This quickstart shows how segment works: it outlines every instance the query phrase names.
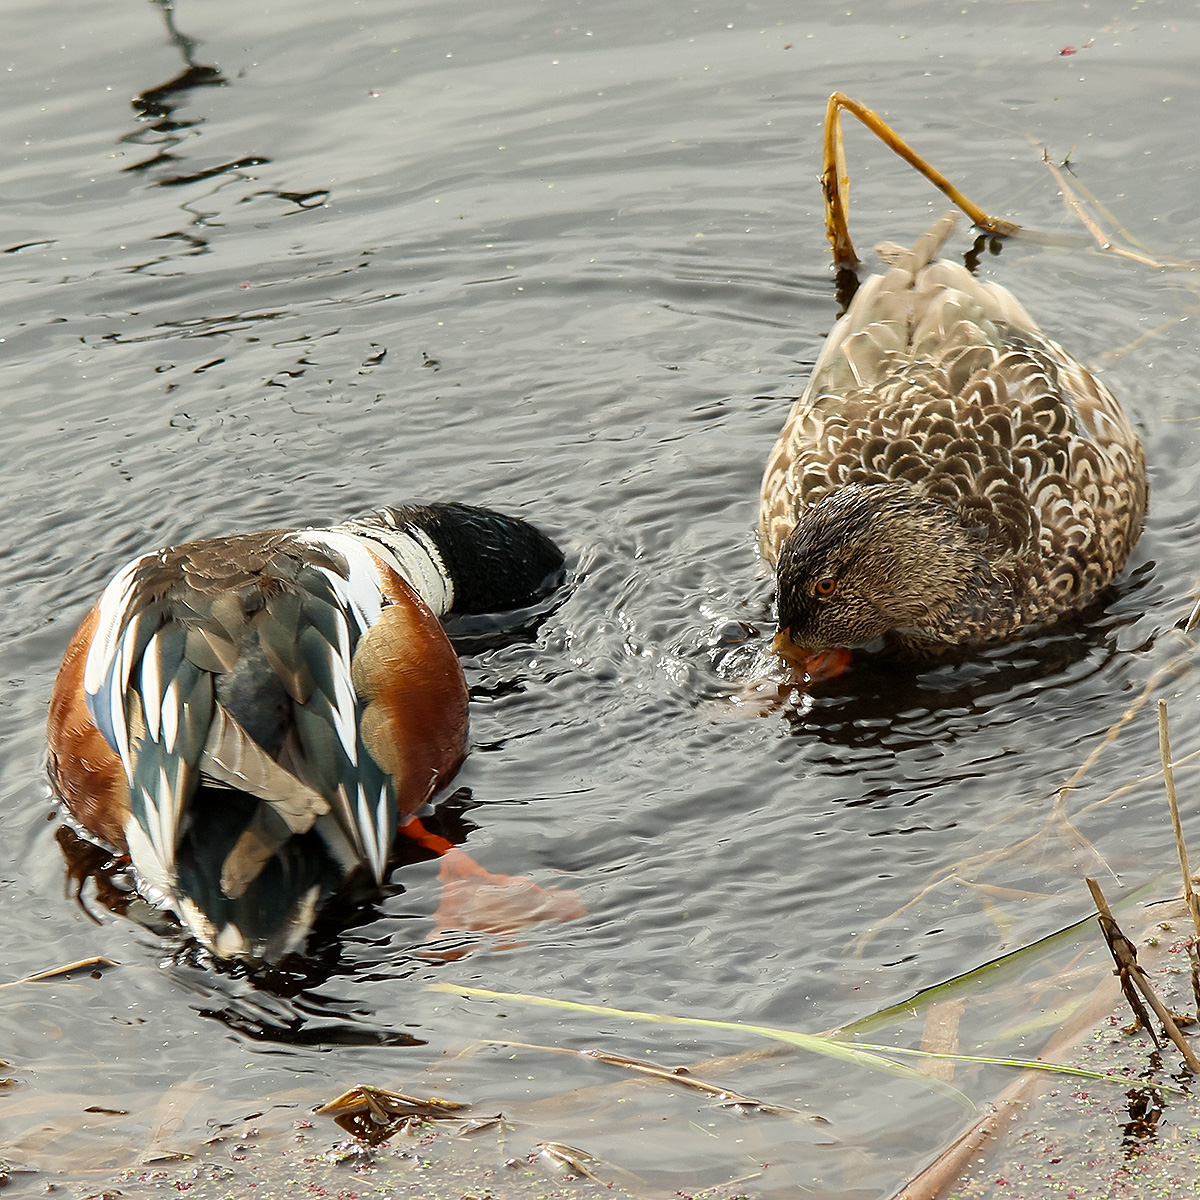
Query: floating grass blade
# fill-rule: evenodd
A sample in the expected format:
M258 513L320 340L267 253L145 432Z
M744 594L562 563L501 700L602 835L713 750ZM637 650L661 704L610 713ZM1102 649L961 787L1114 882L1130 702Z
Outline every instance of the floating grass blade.
M831 1039L777 1028L702 1018L628 1010L519 993L512 993L441 983L430 984L431 990L479 998L523 1003L600 1016L661 1024L686 1026L746 1033L790 1044L800 1049L834 1058L854 1065L904 1078L944 1095L969 1111L975 1111L975 1106L963 1093L944 1082L867 1050Z
M740 1022L621 1009L522 993L516 993L444 983L429 984L431 990L470 997L520 1003L619 1019L737 1032L763 1037L854 1065L904 1078L944 1095L972 1111L977 1107L959 1090L922 1072L893 1061L885 1055L898 1055L1039 1070L1128 1085L1128 1078L1051 1062L955 1053L944 1053L866 1043L850 1043L834 1037L806 1034L797 1031Z
M864 1047L829 1038L780 1028L730 1021L628 1010L521 993L513 993L442 983L430 984L431 990L479 998L522 1003L593 1015L666 1025L676 1025L736 1032L764 1037L868 1069L880 1071L912 1081L946 1096L970 1111L975 1111L975 1105L959 1090L922 1072L895 1062L876 1053L879 1048L891 1053L888 1047Z

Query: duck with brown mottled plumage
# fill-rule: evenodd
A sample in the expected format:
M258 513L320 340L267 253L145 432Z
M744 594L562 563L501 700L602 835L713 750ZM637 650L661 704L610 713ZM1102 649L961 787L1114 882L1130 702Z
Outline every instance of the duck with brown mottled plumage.
M1006 289L974 278L961 266L935 257L955 226L947 216L910 249L880 247L891 270L867 279L825 342L804 395L792 409L768 462L763 480L759 535L762 555L776 569L778 622L774 650L799 667L814 653L877 642L918 658L967 651L1019 637L1087 606L1123 567L1141 532L1147 497L1145 457L1138 435L1116 399L1091 373L1041 331Z

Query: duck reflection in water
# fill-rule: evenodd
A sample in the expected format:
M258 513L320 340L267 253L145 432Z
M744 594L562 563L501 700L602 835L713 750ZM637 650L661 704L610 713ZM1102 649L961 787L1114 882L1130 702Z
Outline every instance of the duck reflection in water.
M378 509L327 529L278 530L187 543L140 557L119 571L73 636L54 686L48 721L49 771L54 790L83 831L130 860L142 894L177 914L192 935L217 958L273 962L302 947L317 913L338 894L384 884L397 832L442 857L443 899L434 930L467 929L507 936L536 920L569 920L584 913L577 893L486 872L447 839L426 829L416 815L453 776L465 755L468 695L461 665L439 619L531 609L550 600L564 579L563 555L552 542L525 521L463 504Z

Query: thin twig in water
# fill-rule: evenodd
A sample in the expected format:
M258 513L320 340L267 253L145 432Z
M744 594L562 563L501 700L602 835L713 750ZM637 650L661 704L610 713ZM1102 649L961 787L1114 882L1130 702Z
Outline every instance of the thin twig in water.
M715 1098L721 1107L731 1107L779 1115L800 1116L808 1120L824 1120L796 1109L764 1102L741 1094L731 1088L711 1083L692 1074L690 1067L669 1068L627 1056L593 1048L578 1051L564 1047L483 1038L481 1044L512 1047L562 1055L581 1056L608 1065L618 1066L665 1082L705 1093Z
M882 929L902 916L939 888L951 882L976 889L981 886L972 873L1015 856L1039 842L1049 832L1054 831L1066 841L1091 853L1100 867L1115 879L1116 875L1100 853L1075 825L1066 808L1069 797L1080 785L1102 755L1140 712L1162 683L1191 669L1194 657L1194 645L1189 641L1189 648L1152 673L1141 692L1114 723L1067 780L1056 790L1052 807L1041 829L1007 846L975 854L933 872L919 891L900 907L873 923L855 939L857 952L861 953L865 947ZM1010 812L987 828L995 830L1012 818ZM1096 803L1104 803L1118 795L1119 791ZM1094 804L1081 811L1090 811Z
M1089 814L1093 811L1116 800L1161 777L1161 770L1140 776L1135 779L1127 781L1102 797L1090 802L1075 814L1076 818ZM1200 759L1200 750L1191 753L1175 761L1174 766L1177 773L1179 768L1188 765L1191 770L1197 769L1196 759Z
M1111 917L1111 913L1095 881L1088 878L1087 882L1095 899L1101 929L1117 966L1115 972L1126 1000L1135 1017L1135 1026L1145 1030L1157 1050L1161 1048L1161 1044L1134 982L1137 971L1136 965L1130 966L1130 962L1136 963L1136 954Z
M1056 794L1056 804L1061 804L1074 789L1079 785L1103 752L1113 743L1121 732L1141 711L1155 690L1167 679L1183 673L1191 667L1191 649L1187 653L1178 655L1163 666L1154 671L1138 696L1106 733L1104 737L1093 749L1084 761L1062 786Z
M1198 598L1188 618L1184 628L1185 633L1192 633L1200 622L1200 598Z
M119 966L117 962L102 956L96 956L51 968L25 977L21 979L0 983L0 988L6 988L36 982L44 981L70 974L78 970L93 969L100 969Z
M1160 751L1164 779L1172 823L1182 874L1184 899L1192 919L1195 935L1187 946L1191 970L1191 981L1198 1014L1200 1016L1200 954L1197 947L1200 940L1200 899L1193 889L1188 856L1178 806L1170 744L1167 705L1161 698L1158 702L1158 716Z
M1162 1024L1165 1032L1180 1051L1190 1070L1200 1075L1200 1061L1178 1028L1173 1017L1151 987L1136 959L1136 949L1120 930L1096 880L1087 877L1086 881L1096 906L1100 925L1117 965L1117 974L1139 1020L1151 1035L1157 1045L1157 1039L1141 1005L1134 1000L1131 988L1126 986L1126 981L1140 990Z
M1061 191L1066 204L1090 233L1101 250L1115 254L1156 269L1195 269L1199 264L1193 261L1170 258L1164 259L1151 257L1114 244L1085 209L1059 168L1051 159L1047 151L1043 150L1042 157L1044 163L1053 176Z

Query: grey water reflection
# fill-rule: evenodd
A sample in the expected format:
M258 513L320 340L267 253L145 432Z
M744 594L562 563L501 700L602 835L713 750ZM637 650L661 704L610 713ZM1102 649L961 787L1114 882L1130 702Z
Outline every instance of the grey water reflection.
M181 157L171 152L197 132L202 119L177 119L172 116L176 109L187 105L192 89L207 87L225 87L229 82L215 66L197 63L194 56L199 43L177 30L174 7L170 0L154 0L162 14L170 39L178 48L184 64L183 69L168 81L146 89L132 99L131 104L139 120L139 129L119 138L119 144L154 147L153 157L123 167L123 171L144 173L167 163L175 164ZM158 186L169 186L212 176L209 170L197 176L175 175L156 179ZM235 165L258 166L268 160L252 158Z
M101 954L119 968L0 991L5 1070L3 1151L17 1196L135 1166L172 1112L172 1149L196 1149L221 1125L266 1111L283 1145L312 1105L359 1081L458 1097L522 1123L488 1162L552 1138L581 1146L642 1179L631 1193L882 1195L933 1154L966 1117L947 1095L820 1057L753 1054L728 1077L738 1091L826 1118L829 1126L730 1111L664 1088L615 1098L604 1065L510 1045L607 1050L675 1065L743 1054L758 1043L735 1032L617 1020L431 989L436 984L817 1032L856 1020L1075 922L1089 911L1082 873L1140 884L1173 852L1160 807L1153 700L1170 699L1180 759L1198 749L1192 644L1178 628L1193 604L1198 556L1193 280L1086 248L1034 146L1043 144L1152 253L1195 259L1195 15L1163 3L1114 14L1011 5L886 2L863 12L830 3L506 4L299 0L283 8L99 0L72 20L31 1L6 13L8 156L0 168L8 226L0 267L5 465L0 620L0 891L5 979ZM488 502L534 519L570 550L572 590L530 638L462 645L472 696L472 753L441 816L486 867L578 889L589 915L450 962L428 955L437 868L418 859L397 868L388 893L345 915L290 972L262 978L204 965L147 911L108 912L87 868L74 903L43 775L45 703L69 633L115 568L137 551L187 537L314 521L412 497ZM720 709L768 625L769 582L759 577L752 536L761 464L838 311L815 184L824 98L837 87L875 105L980 203L1053 237L973 249L978 272L1009 286L1051 335L1103 375L1134 415L1152 463L1152 514L1129 571L1091 613L1028 644L913 675L870 661L759 720L728 720ZM915 236L943 206L925 184L851 132L858 244ZM980 1102L1004 1084L1000 1070L966 1068L955 1084ZM1115 727L1120 733L1056 800Z

